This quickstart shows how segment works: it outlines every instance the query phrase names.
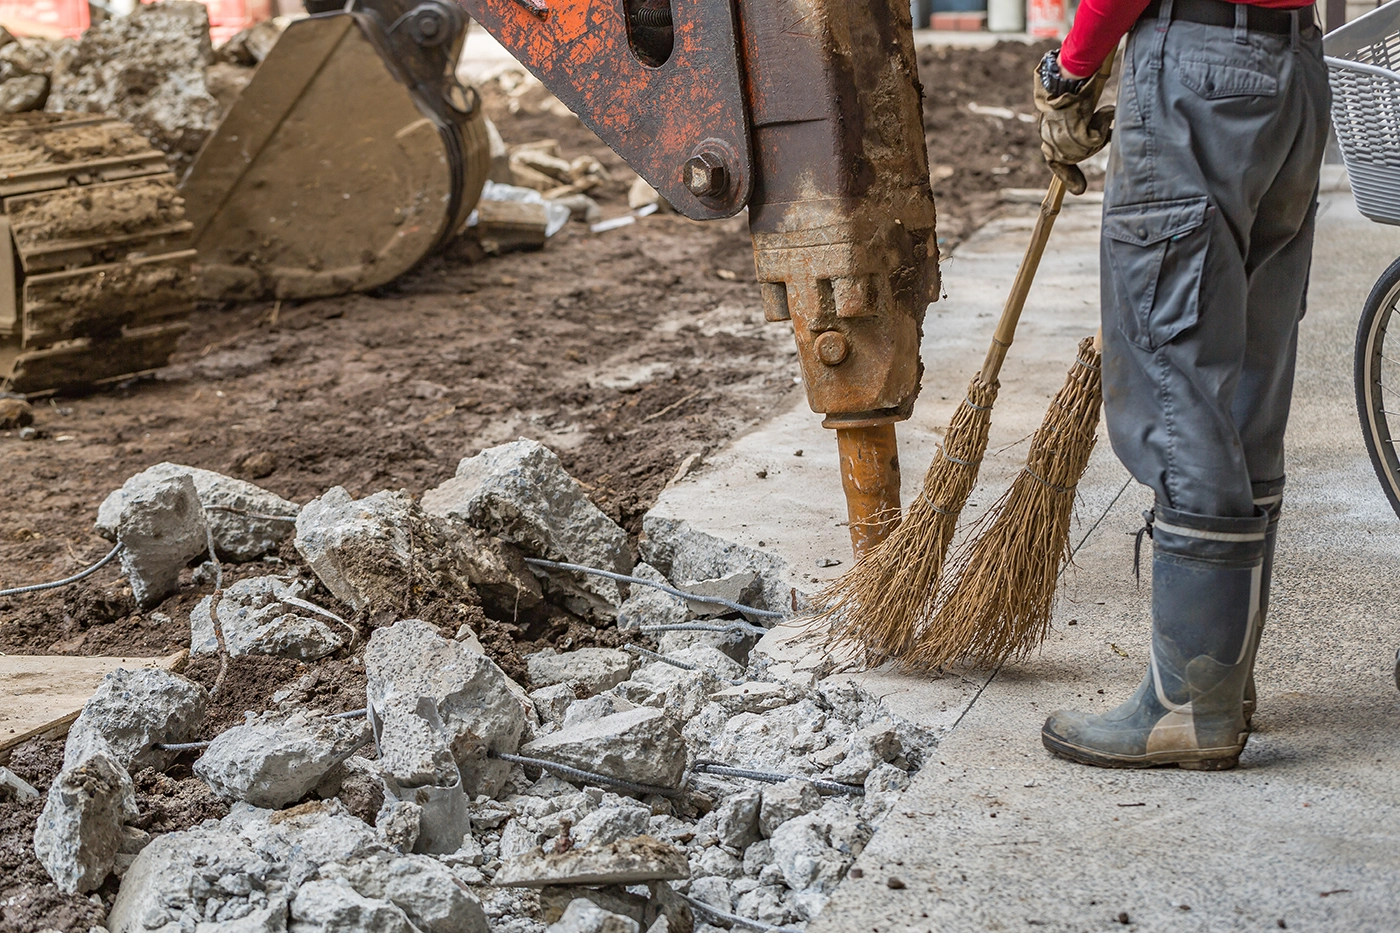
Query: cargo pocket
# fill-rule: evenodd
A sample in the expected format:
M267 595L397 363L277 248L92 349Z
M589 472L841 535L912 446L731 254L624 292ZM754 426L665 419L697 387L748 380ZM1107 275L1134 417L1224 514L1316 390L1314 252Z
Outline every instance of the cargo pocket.
M1110 207L1104 218L1103 233L1115 294L1118 326L1126 338L1144 349L1155 350L1197 322L1202 277L1211 234L1206 220L1213 211L1206 196Z
M1276 97L1278 92L1278 80L1275 76L1249 67L1199 59L1183 58L1179 66L1179 75L1182 83L1203 98L1214 100L1236 97Z

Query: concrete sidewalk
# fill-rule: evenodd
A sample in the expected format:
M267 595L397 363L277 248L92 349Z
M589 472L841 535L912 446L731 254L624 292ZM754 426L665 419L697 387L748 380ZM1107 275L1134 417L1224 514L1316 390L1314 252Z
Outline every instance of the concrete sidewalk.
M1400 930L1400 698L1391 675L1400 638L1400 523L1385 503L1364 452L1351 396L1352 341L1360 307L1377 274L1400 253L1400 230L1371 225L1341 193L1324 195L1290 439L1290 472L1270 622L1259 659L1260 712L1240 769L1229 773L1101 771L1058 761L1042 750L1037 731L1049 711L1062 706L1109 708L1133 690L1144 670L1148 637L1146 595L1132 580L1132 538L1151 495L1129 481L1103 438L1081 487L1076 568L1067 575L1053 633L1040 655L994 674L964 670L932 681L881 670L855 676L906 715L945 733L938 753L879 832L818 921L812 933L1019 930ZM710 459L705 469L666 492L656 510L722 537L775 552L788 562L793 583L809 587L848 568L850 560L833 441L800 401ZM1062 214L1008 362L975 508L986 507L1019 468L1029 439L1073 357L1075 343L1097 324L1097 209L1083 205ZM947 420L980 359L1030 230L1030 211L992 224L966 242L944 266L947 297L931 309L923 354L928 370L916 417L900 431L907 502Z

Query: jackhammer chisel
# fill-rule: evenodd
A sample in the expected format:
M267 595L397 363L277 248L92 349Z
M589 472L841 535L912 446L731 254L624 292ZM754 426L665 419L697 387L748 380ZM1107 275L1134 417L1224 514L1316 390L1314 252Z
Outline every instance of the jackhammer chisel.
M894 424L909 417L921 381L919 346L925 306L939 295L938 252L909 9L907 0L686 0L461 0L466 9L554 94L684 215L697 220L730 217L747 207L764 312L768 321L791 321L810 406L836 431L853 548L858 555L881 541L898 522L900 477Z

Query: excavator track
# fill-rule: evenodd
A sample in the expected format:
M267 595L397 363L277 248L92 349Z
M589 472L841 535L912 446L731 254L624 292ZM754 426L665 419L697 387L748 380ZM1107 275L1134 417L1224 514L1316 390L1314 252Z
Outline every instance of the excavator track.
M27 394L86 388L163 367L187 328L195 297L192 269L196 253L189 247L192 225L184 218L184 203L164 155L129 125L104 116L71 113L27 113L6 117L0 124L0 249L9 255L0 259L0 387Z

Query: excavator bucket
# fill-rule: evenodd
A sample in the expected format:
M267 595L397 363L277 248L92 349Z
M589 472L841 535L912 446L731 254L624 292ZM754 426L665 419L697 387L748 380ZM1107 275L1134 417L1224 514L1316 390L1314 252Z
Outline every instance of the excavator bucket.
M467 17L457 4L440 0L358 0L341 8L291 23L199 155L181 189L193 229L200 296L211 298L310 298L379 287L407 271L463 227L480 194L489 166L489 143L478 95L459 84L452 72L466 35Z

